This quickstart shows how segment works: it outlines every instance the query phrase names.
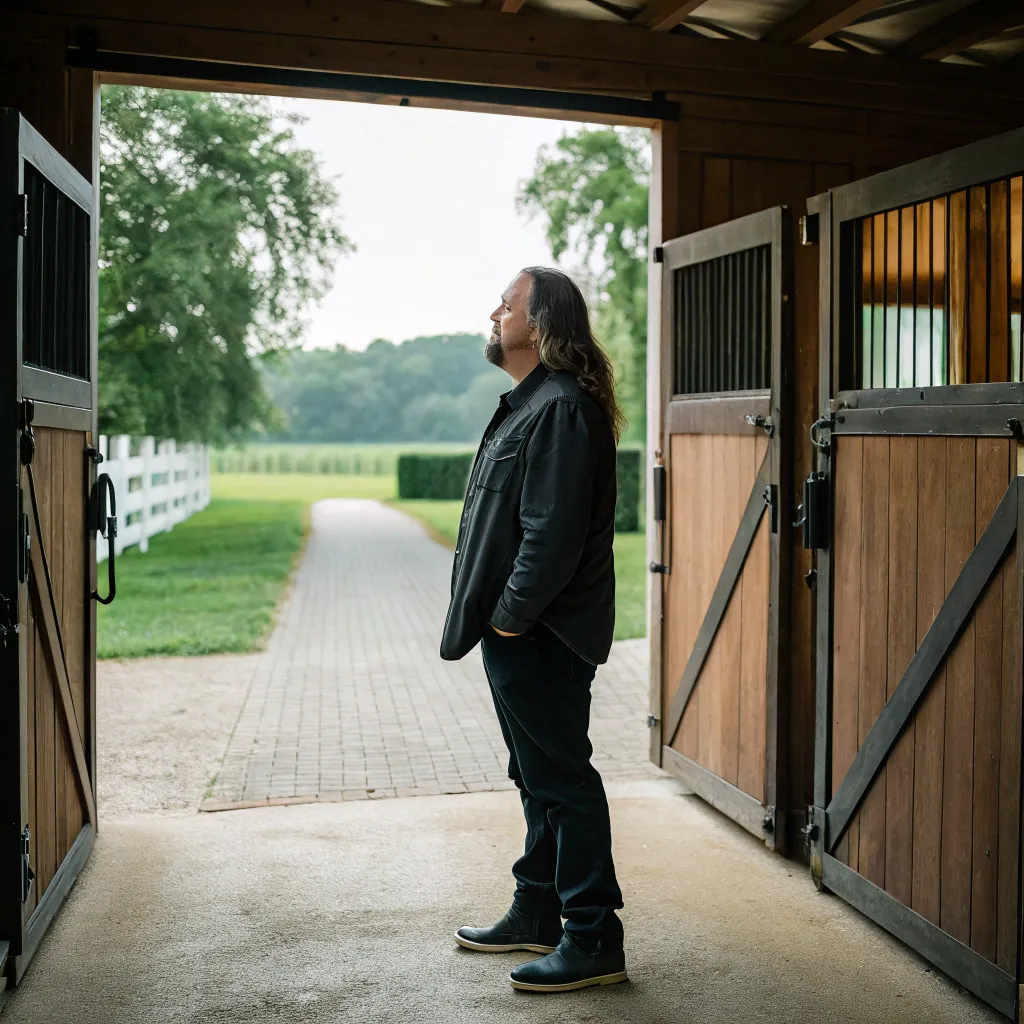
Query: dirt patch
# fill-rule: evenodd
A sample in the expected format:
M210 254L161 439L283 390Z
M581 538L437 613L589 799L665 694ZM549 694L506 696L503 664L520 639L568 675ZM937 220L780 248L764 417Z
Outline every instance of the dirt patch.
M98 734L98 809L101 820L115 820L156 813L195 812L215 777L250 684L259 654L101 661L98 666L97 716Z

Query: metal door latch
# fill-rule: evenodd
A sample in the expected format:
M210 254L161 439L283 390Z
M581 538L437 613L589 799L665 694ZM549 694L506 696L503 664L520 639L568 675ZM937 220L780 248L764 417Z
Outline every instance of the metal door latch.
M759 414L746 414L744 417L745 422L752 427L761 427L769 437L772 437L774 432L774 424L770 417Z
M810 440L813 446L823 455L828 455L831 447L831 438L832 422L831 417L821 416L811 426L809 432ZM823 431L828 431L829 437L824 439L821 435Z
M669 575L669 568L665 563L651 562L649 566L649 572L656 574Z

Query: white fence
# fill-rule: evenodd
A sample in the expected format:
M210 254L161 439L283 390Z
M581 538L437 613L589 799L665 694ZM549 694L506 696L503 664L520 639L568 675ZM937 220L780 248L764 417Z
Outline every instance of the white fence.
M208 446L191 443L179 447L174 440L157 443L151 436L136 439L137 454L132 455L133 441L127 436L100 437L100 450L105 458L96 472L109 474L115 489L118 524L115 550L118 554L127 547L137 544L142 552L148 550L148 537L166 531L208 505L210 500L210 455ZM107 557L107 541L97 537L97 559L101 561Z

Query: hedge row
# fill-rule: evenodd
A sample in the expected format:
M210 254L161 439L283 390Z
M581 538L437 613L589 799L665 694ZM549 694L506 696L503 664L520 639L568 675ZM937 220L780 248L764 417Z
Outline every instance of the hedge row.
M397 489L399 499L459 500L464 497L473 458L471 453L453 454L407 454L399 455L397 466Z
M469 454L403 454L398 457L397 470L398 498L403 499L459 500L464 497L473 456ZM640 527L640 510L642 463L642 452L636 449L618 449L617 457L618 497L615 514L615 528L617 532L636 532Z

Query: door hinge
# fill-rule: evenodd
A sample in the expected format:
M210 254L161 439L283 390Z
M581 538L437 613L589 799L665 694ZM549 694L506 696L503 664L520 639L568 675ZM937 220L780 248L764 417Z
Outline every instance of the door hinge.
M654 715L649 714L646 720L648 728L654 728L658 725L660 720Z
M656 574L669 575L669 568L665 563L651 562L649 566L649 572Z
M29 213L29 197L26 193L16 195L15 222L15 230L17 235L21 237L28 237Z
M765 486L763 493L763 497L765 505L770 508L770 529L772 533L778 533L778 514L777 487L773 483Z
M762 827L766 836L770 836L774 835L776 826L776 808L773 806L767 806L765 809L765 815Z
M28 899L35 876L30 864L30 829L26 824L21 836L22 870L22 902L25 903Z
M664 263L664 249L660 246L656 246L653 250L653 262L658 263Z
M18 635L19 629L19 615L17 599L7 598L0 594L0 647L6 648L9 637Z

